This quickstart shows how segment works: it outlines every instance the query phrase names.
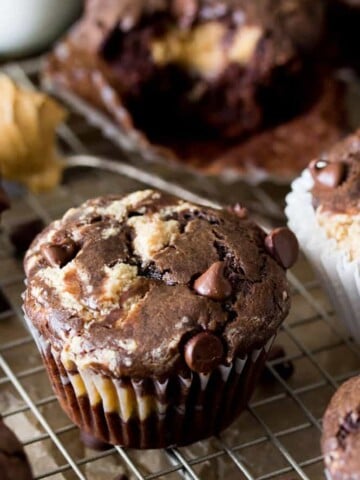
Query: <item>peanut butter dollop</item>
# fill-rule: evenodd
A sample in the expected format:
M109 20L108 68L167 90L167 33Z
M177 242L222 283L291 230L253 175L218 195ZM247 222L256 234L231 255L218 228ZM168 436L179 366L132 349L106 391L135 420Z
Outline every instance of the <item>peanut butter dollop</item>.
M65 118L66 112L58 103L43 93L22 88L14 83L11 79L4 75L0 75L0 170L4 179L21 182L33 191L40 191L50 189L57 185L61 177L62 165L61 158L55 149L55 132L57 127Z

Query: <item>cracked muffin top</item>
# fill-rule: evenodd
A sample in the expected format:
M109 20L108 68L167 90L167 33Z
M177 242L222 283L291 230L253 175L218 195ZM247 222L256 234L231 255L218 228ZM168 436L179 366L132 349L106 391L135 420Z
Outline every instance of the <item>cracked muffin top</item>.
M334 480L360 480L360 459L359 455L360 447L360 376L357 376L344 383L337 391L333 397L325 414L323 422L323 427L322 448L324 455L325 464Z
M227 364L236 356L242 357L266 344L288 313L290 302L285 270L295 262L298 249L296 238L287 228L279 228L268 234L248 219L240 207L232 211L215 209L190 203L157 191L147 190L124 196L110 196L89 200L78 208L70 209L62 219L52 223L35 239L26 255L24 263L27 279L24 307L26 313L39 333L44 349L50 345L53 354L59 356L68 370L88 368L115 376L159 376L173 372L209 371L220 363Z

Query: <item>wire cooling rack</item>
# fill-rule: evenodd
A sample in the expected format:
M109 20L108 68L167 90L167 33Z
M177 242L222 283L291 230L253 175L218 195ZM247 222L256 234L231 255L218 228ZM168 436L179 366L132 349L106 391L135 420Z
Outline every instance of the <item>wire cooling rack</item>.
M150 186L181 194L188 199L226 204L238 201L245 202L253 213L270 226L285 222L282 212L285 188L268 184L252 188L240 182L227 185L214 179L208 179L164 165L145 163L134 155L124 155L119 148L73 110L68 122L59 129L59 138L64 154L83 155L82 160L89 164L88 154L117 159L117 174L108 171L109 164L101 163L102 168L74 168L75 161L66 171L63 184L50 194L36 195L12 189L12 209L3 215L3 225L0 235L0 410L5 420L22 440L33 467L36 479L70 479L111 480L122 474L122 479L231 479L263 480L324 479L323 466L319 445L322 415L331 396L340 383L360 371L360 350L346 336L304 257L289 275L293 293L293 308L276 341L286 350L285 358L271 360L267 365L267 380L260 383L248 408L233 425L219 436L187 447L155 451L127 450L117 446L101 453L86 449L80 441L78 430L62 412L52 391L34 343L23 323L20 295L24 288L21 261L9 239L13 230L24 221L39 219L46 223L60 216L67 209L93 196L111 192L125 192ZM2 68L18 81L29 85L36 84L39 65L38 60L8 65ZM282 375L284 360L293 364L295 373L287 378Z

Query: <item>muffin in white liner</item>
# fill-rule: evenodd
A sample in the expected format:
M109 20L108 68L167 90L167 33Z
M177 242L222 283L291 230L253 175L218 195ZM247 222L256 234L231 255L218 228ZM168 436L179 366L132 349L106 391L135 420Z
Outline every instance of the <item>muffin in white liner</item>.
M339 317L344 323L351 336L360 344L360 320L359 316L360 306L360 244L359 240L360 224L360 131L338 144L319 160L313 162L292 185L292 190L286 199L287 206L285 210L289 226L297 236L302 249L315 271L323 287L326 291Z
M326 469L325 472L327 480L359 480L360 476L360 459L359 455L360 443L360 376L355 376L343 383L335 393L332 398L325 412L323 419L323 432L321 440L321 446Z

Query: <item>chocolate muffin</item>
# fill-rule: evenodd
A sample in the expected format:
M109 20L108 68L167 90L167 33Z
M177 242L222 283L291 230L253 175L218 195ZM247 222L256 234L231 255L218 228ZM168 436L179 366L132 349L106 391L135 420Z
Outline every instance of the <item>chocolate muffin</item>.
M295 262L298 248L295 236L284 227L267 234L251 221L235 213L192 204L156 191L146 190L123 196L112 196L94 199L66 213L62 219L53 223L36 238L26 255L24 264L27 278L24 306L28 322L41 351L53 386L63 408L82 430L105 442L139 448L151 448L188 444L209 436L227 427L247 404L279 326L288 313L290 302L285 270Z
M33 478L28 460L21 444L13 432L5 425L0 416L0 462L1 480L32 480Z
M331 480L360 480L360 458L359 454L360 450L360 376L357 376L344 383L337 391L333 397L325 413L323 421L322 449L327 470L328 476Z
M344 321L351 335L360 343L360 323L358 314L360 307L360 241L360 129L358 131L337 144L325 154L310 163L309 168L292 184L292 192L287 198L288 206L286 210L290 225L297 235L304 251L313 265L337 312L339 318Z
M304 110L319 93L319 85L315 57L323 26L323 2L310 0L233 0L229 1L219 0L87 0L84 17L47 59L46 76L58 85L64 85L109 114L127 131L135 128L143 133L152 143L169 147L176 152L179 144L196 140L242 138L265 127L285 120Z

